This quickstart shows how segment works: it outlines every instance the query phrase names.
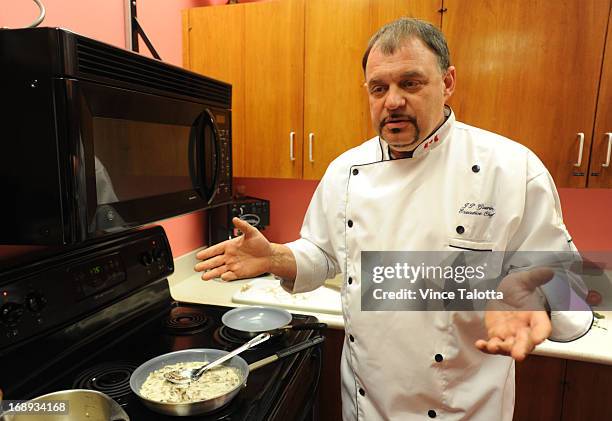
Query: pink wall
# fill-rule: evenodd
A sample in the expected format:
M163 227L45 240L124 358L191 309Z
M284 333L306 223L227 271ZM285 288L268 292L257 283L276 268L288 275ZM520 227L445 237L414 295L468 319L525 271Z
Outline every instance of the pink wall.
M575 245L582 251L612 251L612 189L593 189L561 188L559 192L565 224L573 238Z
M119 46L124 47L123 12L123 1L119 0L96 1L58 0L41 0L46 8L46 18L40 26L59 26L108 43ZM39 11L35 3L30 0L21 0L17 1L0 1L0 26L12 28L27 26L38 17Z
M87 1L69 0L42 0L46 10L46 18L40 26L59 26L98 40L120 47L125 47L124 11L124 0ZM223 3L223 0L137 0L137 12L139 21L156 49L164 61L178 66L182 65L182 30L181 9ZM38 17L38 8L32 0L21 0L17 1L0 1L0 26L9 28L26 26ZM140 50L149 56L146 47L141 41Z
M264 235L271 241L282 243L292 241L298 237L300 228L311 197L318 184L318 181L269 179L237 178L235 182L235 190L240 192L241 187L245 189L245 194L251 196L262 198L270 200L270 226L263 231Z

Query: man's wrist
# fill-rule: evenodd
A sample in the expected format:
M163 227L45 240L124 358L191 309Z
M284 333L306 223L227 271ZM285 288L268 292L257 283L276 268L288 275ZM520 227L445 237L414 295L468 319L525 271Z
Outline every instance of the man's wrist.
M269 272L279 277L288 281L294 281L297 273L297 265L293 254L290 248L282 244L271 243L271 253L269 263Z

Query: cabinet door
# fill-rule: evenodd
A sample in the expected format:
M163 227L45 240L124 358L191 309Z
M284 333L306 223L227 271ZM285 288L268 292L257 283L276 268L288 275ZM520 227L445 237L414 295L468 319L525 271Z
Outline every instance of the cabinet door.
M612 146L612 10L610 11L606 47L602 69L598 100L597 110L593 135L593 141L588 182L588 187L602 187L611 188L612 186Z
M444 6L447 10L442 19L443 31L448 38L452 61L457 69L457 89L450 101L460 121L499 133L526 145L540 157L559 186L585 187L590 147L610 0L559 1L445 0ZM583 140L582 160L577 167L581 136Z
M191 70L232 84L232 140L233 170L234 176L244 176L245 115L244 88L244 8L240 5L230 5L228 6L213 6L189 9L183 12L183 48L184 66Z
M612 417L612 399L610 399L610 392L612 389L612 366L576 361L568 361L567 363L565 392L562 421L594 421L607 420Z
M245 176L253 177L301 178L302 174L303 90L304 36L304 0L284 0L245 4L245 49L244 54L245 86L245 125L244 160Z
M369 12L370 0L306 0L305 38L304 127L304 179L320 179L329 163L342 152L361 143L366 139L369 122L369 115L365 91L363 87L364 79L361 67L361 58L370 35Z
M515 378L516 382L514 421L557 421L561 419L563 400L563 388L566 365L566 360L558 358L553 358L531 355L524 361L516 364Z
M436 23L440 20L438 12L442 0L420 0L416 1L396 0L307 0L306 5L306 17L304 101L304 179L320 179L331 161L343 152L360 144L375 134L371 126L367 94L364 85L365 80L361 64L362 57L370 38L380 26L402 16L418 17Z

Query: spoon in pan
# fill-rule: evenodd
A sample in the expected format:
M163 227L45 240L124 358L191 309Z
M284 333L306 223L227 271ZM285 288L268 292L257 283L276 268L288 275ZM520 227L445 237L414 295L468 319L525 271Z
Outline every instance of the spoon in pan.
M170 382L176 384L186 384L199 379L204 372L221 364L242 352L268 340L271 336L269 333L265 332L260 334L235 350L212 362L197 368L192 369L174 370L164 374L165 379Z

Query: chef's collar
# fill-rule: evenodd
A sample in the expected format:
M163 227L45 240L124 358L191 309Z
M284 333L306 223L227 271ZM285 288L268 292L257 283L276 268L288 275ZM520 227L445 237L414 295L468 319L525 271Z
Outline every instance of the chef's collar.
M452 110L448 105L445 105L444 110L445 121L429 136L420 143L411 153L399 159L410 158L416 158L424 155L437 147L447 139L450 133L455 120L454 112ZM390 154L388 143L379 136L379 141L382 153L382 160L390 160L394 159Z

